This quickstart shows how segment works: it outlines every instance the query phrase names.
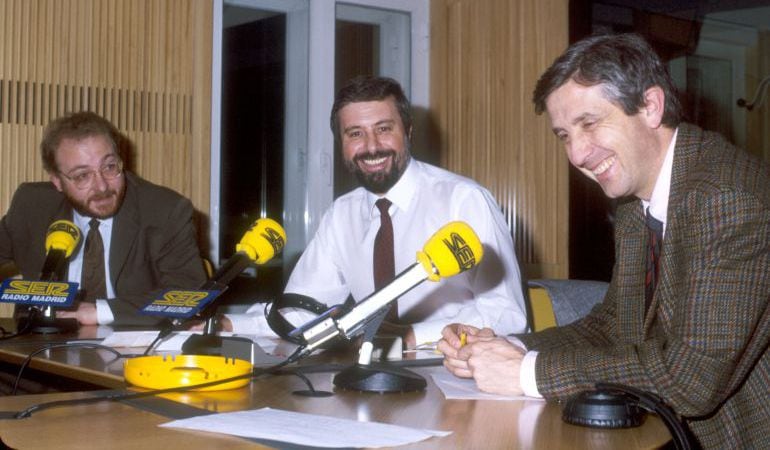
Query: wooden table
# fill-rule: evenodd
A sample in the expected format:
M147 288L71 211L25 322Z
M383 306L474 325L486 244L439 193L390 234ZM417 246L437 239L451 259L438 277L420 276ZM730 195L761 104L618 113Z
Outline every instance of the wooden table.
M121 388L126 386L123 376L123 359L118 359L115 354L107 350L79 348L58 348L61 344L69 343L86 344L90 342L98 342L97 337L110 332L98 327L83 327L76 333L64 335L58 334L28 334L8 340L0 341L0 361L20 367L31 353L47 347L51 348L33 357L27 368L105 388ZM144 349L119 349L123 352L140 352Z
M562 423L560 404L537 401L446 400L427 374L442 367L412 369L426 377L428 386L425 392L401 394L374 394L337 390L333 397L311 398L293 395L293 391L307 388L299 377L289 375L262 377L241 389L203 393L194 392L164 395L165 399L209 411L224 412L265 407L364 421L374 421L412 427L453 431L448 437L431 439L402 448L427 449L465 448L502 449L518 448L573 449L657 448L669 440L669 433L658 417L650 415L641 427L621 430L596 430ZM95 448L126 449L146 448L225 449L262 448L261 444L235 437L160 428L156 425L169 421L174 415L155 408L150 412L119 402L101 402L96 404L62 407L41 411L21 420L0 420L0 436L5 444L18 449L48 448L67 449ZM39 370L49 370L58 376L91 377L90 381L109 387L124 386L121 376L112 365L107 365L100 376L96 367L67 367L66 357L52 352L35 363ZM17 411L32 404L65 398L88 396L95 393L61 393L43 395L0 398L0 411ZM316 389L333 391L331 372L307 374ZM16 353L7 347L0 350L0 357L9 358ZM321 355L317 360L324 361L329 357ZM89 361L95 364L101 357Z

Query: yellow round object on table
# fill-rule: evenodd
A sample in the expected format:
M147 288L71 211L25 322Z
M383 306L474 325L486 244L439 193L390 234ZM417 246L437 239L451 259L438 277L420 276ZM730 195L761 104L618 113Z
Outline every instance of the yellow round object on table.
M152 389L164 389L185 386L191 386L248 374L252 371L252 366L248 361L221 356L188 355L162 355L133 358L126 360L124 367L124 377L131 384L140 387ZM245 378L234 381L194 390L205 391L211 391L240 388L248 384L251 379Z

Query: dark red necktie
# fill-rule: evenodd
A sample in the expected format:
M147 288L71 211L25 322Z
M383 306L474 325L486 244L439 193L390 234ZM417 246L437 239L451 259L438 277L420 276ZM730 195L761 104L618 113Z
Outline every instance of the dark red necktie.
M658 282L659 274L659 260L662 246L663 234L663 224L651 215L648 207L645 222L648 235L648 242L646 256L645 298L645 312L649 309Z
M99 221L93 217L89 223L89 230L84 247L84 253L81 278L81 289L84 293L81 301L93 302L97 299L106 299L106 288L104 258L104 248L102 238L99 232Z
M381 198L376 201L375 206L380 210L380 227L376 235L374 243L373 266L373 274L375 290L379 290L385 286L395 278L394 256L393 229L390 215L388 211L391 203L387 198ZM391 322L397 322L398 314L397 302L393 302L386 319Z

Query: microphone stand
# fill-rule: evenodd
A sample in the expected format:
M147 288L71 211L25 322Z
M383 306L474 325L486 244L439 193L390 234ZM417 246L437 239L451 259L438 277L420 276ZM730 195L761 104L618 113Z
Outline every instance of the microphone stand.
M74 318L56 318L55 311L51 305L46 305L40 309L32 305L28 308L26 317L22 316L17 318L17 331L28 330L33 333L44 334L70 333L79 330L79 325L78 320ZM57 282L63 279L63 270L67 259L62 250L51 250L53 257L45 262L41 274L41 281Z
M385 362L372 362L373 339L391 306L382 308L375 318L365 325L363 340L360 350L358 362L336 374L333 380L334 385L343 389L365 392L387 393L402 392L413 392L425 390L427 384L425 378L407 369L394 366Z
M217 307L210 305L198 316L205 320L202 334L193 334L182 344L182 353L189 355L205 355L218 356L223 355L223 348L231 347L228 343L233 343L237 349L241 345L248 344L250 353L251 340L239 337L224 337L216 334L218 323L216 315ZM227 289L230 282L248 267L253 262L243 254L237 254L221 267L211 279L204 283L200 290L219 290L221 294ZM242 359L250 360L250 356Z

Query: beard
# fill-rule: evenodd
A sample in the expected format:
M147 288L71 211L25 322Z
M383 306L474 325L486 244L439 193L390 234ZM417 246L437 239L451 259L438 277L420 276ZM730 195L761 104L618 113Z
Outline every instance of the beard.
M356 155L352 160L345 161L345 165L350 172L354 174L359 183L368 191L378 194L384 194L393 187L403 174L406 169L410 157L410 153L407 147L405 151L399 154L393 150L380 149L370 153ZM392 161L390 170L371 173L361 169L360 165L364 159L376 159L386 157L391 157Z
M105 191L92 194L85 199L79 199L72 197L67 191L63 192L66 198L75 210L82 215L99 219L106 219L115 215L122 204L125 191L125 184L122 185L116 189L109 188ZM104 200L111 199L111 204L103 207L95 208L91 206L91 202Z

